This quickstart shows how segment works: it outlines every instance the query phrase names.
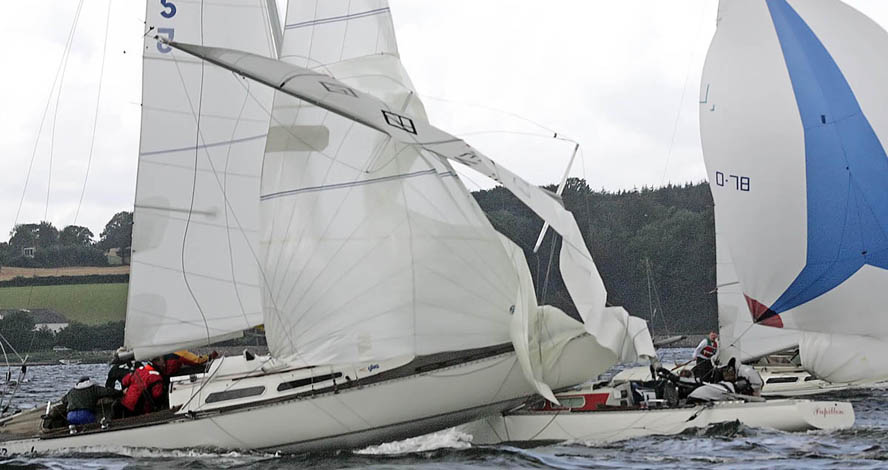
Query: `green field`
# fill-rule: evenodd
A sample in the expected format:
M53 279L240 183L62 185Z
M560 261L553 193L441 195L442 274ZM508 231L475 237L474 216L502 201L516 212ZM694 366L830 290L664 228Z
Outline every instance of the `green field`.
M109 284L90 284L0 288L0 309L19 308L46 308L54 310L64 315L70 320L92 325L125 320L125 315L128 283L111 283Z

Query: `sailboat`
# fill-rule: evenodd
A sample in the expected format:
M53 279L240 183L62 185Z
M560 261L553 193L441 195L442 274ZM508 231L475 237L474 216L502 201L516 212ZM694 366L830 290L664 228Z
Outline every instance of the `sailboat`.
M606 291L574 219L556 196L528 183L458 138L432 126L399 60L389 6L383 0L291 2L281 28L273 1L259 0L147 1L142 130L134 221L133 260L125 339L129 353L137 360L226 339L263 323L271 355L217 358L203 374L171 378L168 410L72 430L41 432L38 409L2 422L0 450L4 455L70 449L122 447L252 449L295 451L360 447L446 428L512 407L536 392L557 402L553 391L585 381L616 363L654 355L646 324L619 307L605 307ZM497 179L563 237L560 262L565 283L583 321L575 320L553 306L538 306L523 250L495 231L453 169L454 160Z
M802 366L816 378L839 384L868 383L888 378L888 321L885 312L888 271L888 165L884 143L888 137L888 118L884 105L888 99L883 85L888 77L888 35L877 23L839 0L798 1L794 0L720 1L718 27L707 58L701 85L700 115L703 149L715 204L721 266L735 268L736 278L720 269L720 297L732 297L724 304L748 317L726 313L722 324L730 325L728 340L740 358L755 358L798 344Z
M879 287L886 272L880 259L888 212L882 182L870 179L886 164L880 135L885 133L881 105L885 100L874 77L884 77L888 63L875 52L888 46L886 31L861 13L837 0L806 2L721 0L718 12L718 26L706 61L700 91L701 136L715 207L718 309L722 363L733 357L749 363L782 351L799 349L798 360L757 366L765 382L763 395L808 395L884 380L888 371L883 359L887 347Z
M717 31L708 54L701 83L700 112L702 144L716 211L718 298L724 362L731 357L748 361L798 346L805 372L782 367L765 371L763 393L799 395L841 389L852 383L867 383L888 377L888 322L885 312L888 278L888 159L882 143L888 139L888 92L883 85L888 82L888 34L870 19L838 0L720 0ZM688 428L736 419L748 425L788 430L849 427L854 421L850 403L797 400L773 400L740 404L728 400L698 409L665 408L647 393L635 393L652 372L645 366L618 373L610 384L559 393L560 406L529 402L505 413L469 424L468 429L480 444L508 441L573 440L610 441L651 434L673 434Z

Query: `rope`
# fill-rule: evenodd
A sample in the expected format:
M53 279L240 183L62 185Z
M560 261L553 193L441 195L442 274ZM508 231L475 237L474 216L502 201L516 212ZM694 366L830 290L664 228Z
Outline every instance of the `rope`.
M187 242L189 229L191 224L195 201L198 171L201 136L200 132L206 62L201 60L199 93L196 113L191 97L187 92L187 86L178 61L174 54L173 58L177 72L186 94L189 106L195 118L196 124L194 158L194 164L191 193L185 227L182 237L182 245L180 253L180 264L184 283L204 323L207 344L211 344L211 336L207 317L190 284L185 264ZM201 1L200 25L201 37L201 44L203 44L203 16L204 2Z
M29 184L32 171L38 148L43 127L52 102L52 97L57 84L62 74L63 67L67 63L67 59L70 53L71 46L78 21L83 4L83 0L79 1L74 18L63 53L62 58L56 73L38 128L38 134L34 144L25 182L14 221L14 227L17 226ZM58 89L61 90L61 84ZM47 206L48 204L48 195L47 197Z
M109 0L106 18L103 51L101 62L93 125L92 127L90 145L87 164L80 196L72 225L76 225L82 205L87 185L89 174L94 153L95 141L99 114L99 110L104 74L105 61L107 53L111 8L111 1Z
M76 29L76 18L78 18L82 9L83 0L78 5L78 9L75 16L75 25L69 34L68 41L62 63L61 76L57 93L50 135L50 146L46 197L43 220L47 220L51 189L53 161L55 142L55 133L57 120L65 77L67 70L68 61L70 57L70 50L73 43L73 39Z

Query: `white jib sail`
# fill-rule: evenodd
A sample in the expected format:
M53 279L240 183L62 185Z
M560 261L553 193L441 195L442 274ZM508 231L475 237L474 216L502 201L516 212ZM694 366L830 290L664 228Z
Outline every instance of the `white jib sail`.
M140 358L224 339L263 322L257 271L259 210L258 205L260 168L269 121L266 109L271 106L271 90L167 47L148 34L144 45L142 127L134 218L132 266L127 312L125 343ZM203 44L236 47L264 56L275 56L266 0L206 0L199 2L149 0L145 20L158 36Z

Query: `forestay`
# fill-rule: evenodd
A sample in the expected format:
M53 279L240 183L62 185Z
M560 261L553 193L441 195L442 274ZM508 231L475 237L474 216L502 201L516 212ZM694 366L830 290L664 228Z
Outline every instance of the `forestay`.
M148 34L144 43L142 123L132 247L132 267L128 301L125 344L141 358L220 340L262 323L257 265L259 212L258 207L260 166L267 133L272 94L270 90L228 72L206 64L155 40ZM223 46L231 46L265 56L275 56L268 16L268 0L206 0L199 2L149 0L147 4L147 23L159 37Z
M574 219L550 193L530 184L459 139L430 125L421 115L413 114L407 107L396 108L336 79L310 70L238 51L176 43L171 43L171 47L176 47L228 69L236 71L274 88L390 136L393 142L429 152L444 158L460 162L476 169L501 183L544 220L564 238L560 258L562 274L569 292L583 319L587 330L604 347L619 354L628 351L647 356L654 354L650 336L642 320L628 316L623 309L604 309L606 292ZM416 170L397 173L399 179L418 176Z
M715 203L724 214L720 227L733 253L737 274L752 313L759 323L809 331L885 338L888 334L885 306L888 302L888 273L888 158L883 147L888 137L888 87L888 36L882 28L852 8L835 0L724 0L720 3L718 28L707 59L702 82L700 105L703 148Z

